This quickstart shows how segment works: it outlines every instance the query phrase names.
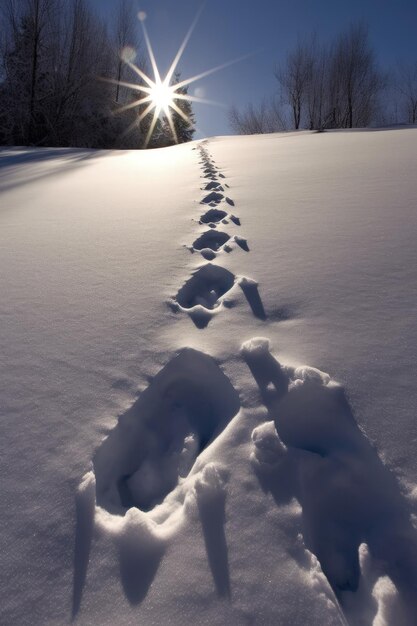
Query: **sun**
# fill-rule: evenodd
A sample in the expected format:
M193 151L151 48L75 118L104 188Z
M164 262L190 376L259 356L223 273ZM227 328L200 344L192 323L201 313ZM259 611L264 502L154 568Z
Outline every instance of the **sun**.
M174 87L168 85L163 82L157 82L151 89L149 94L151 101L157 109L163 110L167 114L174 101L175 96L175 92Z
M128 83L111 79L104 79L141 93L141 97L119 108L118 112L137 107L142 107L146 105L138 117L126 130L124 134L129 132L148 115L154 113L143 147L147 147L162 111L169 125L174 141L178 144L178 139L173 119L172 112L180 116L188 124L192 126L192 122L176 102L184 100L220 106L225 106L220 103L187 94L186 87L192 83L242 60L252 55L246 55L218 66L185 80L171 84L178 64L200 16L204 6L202 5L196 16L179 49L165 77L161 78L145 24L146 15L144 11L139 12L138 17L141 23L148 52L154 76L153 80L134 63L136 53L132 48L128 47L121 51L121 59L141 78L141 84Z

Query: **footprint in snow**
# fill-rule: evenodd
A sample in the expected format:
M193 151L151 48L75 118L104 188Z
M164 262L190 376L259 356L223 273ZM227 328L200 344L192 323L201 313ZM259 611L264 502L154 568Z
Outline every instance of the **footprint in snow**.
M213 463L205 464L200 455L219 435L240 409L239 397L229 380L210 356L190 348L185 348L160 371L130 409L119 418L117 425L96 451L93 461L93 471L88 474L84 498L89 509L97 504L92 520L103 533L112 538L118 551L121 582L127 599L134 606L145 599L180 517L172 524L173 514L191 498L196 502L203 532L209 566L218 595L230 595L228 556L224 526L226 493L220 469ZM73 618L75 618L79 609L89 554L75 570ZM78 532L85 535L85 520L81 520ZM95 498L88 493L95 490Z
M305 544L317 557L325 574L343 607L349 593L357 590L360 582L359 545L366 543L373 559L382 564L383 575L390 579L412 614L417 612L417 533L411 522L411 511L395 476L382 461L374 448L357 424L343 388L326 374L312 367L291 368L282 366L270 353L268 339L256 338L242 345L242 354L256 381L262 398L272 421L254 430L253 435L255 469L264 490L271 492L278 505L295 497L301 503Z
M226 203L227 203L232 206L234 206L234 201L228 197L226 197L221 193L217 191L213 191L207 195L202 199L201 204L217 205L218 204L224 199Z
M234 287L236 278L231 272L219 266L208 263L197 270L178 292L176 298L171 303L171 307L175 310L180 310L187 312L197 327L201 329L206 327L215 313L220 309L224 300L224 296Z
M216 174L218 171L216 167L212 165L207 164L203 169L203 172L206 173L211 173Z
M230 235L224 232L216 230L207 230L192 243L192 250L200 251L204 258L213 259L218 251L222 249L225 243L230 240Z
M203 171L201 178L211 180L216 180L217 178L217 176L222 177L217 171L210 170L208 171Z
M217 230L215 223L209 222L208 225L211 230L206 231L195 240L192 245L188 247L191 252L199 251L202 255L202 256L208 260L214 259L219 251L223 250L229 253L236 247L232 244L235 244L245 251L249 253L249 247L246 239L236 236L232 237L223 231ZM244 292L248 290L248 286L243 283L241 286ZM227 224L228 220L222 219L222 223Z
M209 355L187 347L171 360L152 380L149 386L130 409L119 418L117 425L97 450L93 459L97 504L109 512L119 514L134 506L145 513L160 504L178 485L180 481L188 476L198 456L219 434L239 410L240 406L238 395L229 380Z
M200 222L206 224L213 223L217 223L226 218L228 214L224 210L213 208L211 208L204 214L200 218Z
M213 191L222 192L224 191L224 189L218 181L210 181L210 182L206 184L203 188L203 190L210 191L215 190Z

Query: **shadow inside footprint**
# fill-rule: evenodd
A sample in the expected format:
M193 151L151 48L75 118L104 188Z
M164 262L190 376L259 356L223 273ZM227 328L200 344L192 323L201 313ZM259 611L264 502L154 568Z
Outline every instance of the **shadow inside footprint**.
M201 204L209 204L211 205L212 203L216 204L220 203L224 196L223 194L215 191L212 191L211 193L207 195L202 199Z
M118 513L135 506L142 511L149 511L158 504L177 486L179 479L187 476L200 452L208 446L240 409L239 397L229 380L211 357L194 349L187 348L169 362L153 379L150 385L137 401L119 420L117 425L99 448L94 457L94 470L96 478L96 502L111 513ZM125 571L130 569L128 558Z
M220 192L224 191L224 189L218 181L211 181L204 186L204 190L209 191L214 190Z
M224 232L215 230L208 230L202 234L199 238L194 241L192 245L194 249L200 251L204 249L208 248L214 251L218 250L230 239L230 235Z
M193 275L181 288L177 294L176 301L181 308L189 313L195 324L200 328L206 327L211 318L211 311L220 306L220 299L224 295L234 286L235 280L235 276L229 271L222 267L208 263L196 271Z
M206 224L211 223L216 223L220 221L226 217L227 215L226 211L225 211L218 209L213 208L208 210L205 214L201 216L200 221L201 222Z
M134 606L145 599L167 547L167 535L147 512L160 504L159 519L167 519L173 512L173 498L164 510L162 503L190 473L199 455L223 430L240 409L239 395L212 357L191 348L185 348L160 371L130 409L119 418L117 425L96 451L93 461L94 472L86 486L82 516L83 538L78 545L87 552L74 578L73 618L75 619L80 603L91 534L90 510L96 499L101 527L113 538L118 551L121 582L127 599ZM199 509L210 563L214 555L221 560L212 565L214 579L220 590L226 587L227 548L224 533L224 491L216 489L220 484L215 469L205 468L200 479ZM185 491L180 491L176 501L179 507L185 496ZM211 529L206 528L209 520L213 522Z

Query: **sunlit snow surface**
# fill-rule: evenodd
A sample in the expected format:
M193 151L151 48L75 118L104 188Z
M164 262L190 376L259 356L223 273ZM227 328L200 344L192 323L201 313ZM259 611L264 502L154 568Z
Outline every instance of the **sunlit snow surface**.
M48 149L3 149L0 153L0 359L1 585L0 622L7 624L147 624L256 624L413 626L417 609L417 458L416 395L417 176L417 129L310 133L221 138L146 153Z

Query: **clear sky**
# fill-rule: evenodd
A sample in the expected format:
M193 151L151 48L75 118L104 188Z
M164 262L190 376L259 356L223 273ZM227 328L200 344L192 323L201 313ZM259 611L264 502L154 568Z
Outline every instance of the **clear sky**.
M230 134L227 113L229 106L261 101L262 97L272 95L278 87L273 73L275 65L284 59L287 51L296 43L298 37L315 32L321 41L328 41L352 22L360 20L367 22L370 28L370 38L380 64L388 69L399 61L410 59L417 61L417 0L253 0L207 0L202 14L179 65L183 80L210 68L247 54L252 56L189 86L192 94L197 87L206 98L222 102L225 108L203 105L194 105L200 136ZM137 9L147 13L146 24L162 74L167 69L202 3L198 0L137 0ZM114 0L90 0L100 12L110 15L115 4Z

